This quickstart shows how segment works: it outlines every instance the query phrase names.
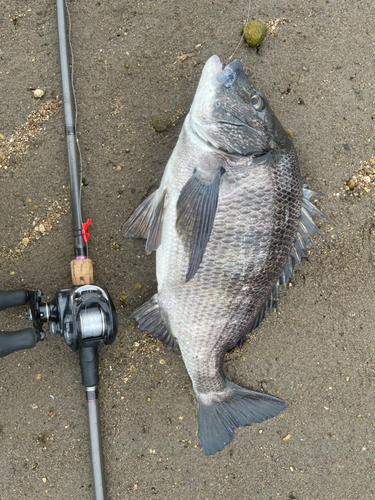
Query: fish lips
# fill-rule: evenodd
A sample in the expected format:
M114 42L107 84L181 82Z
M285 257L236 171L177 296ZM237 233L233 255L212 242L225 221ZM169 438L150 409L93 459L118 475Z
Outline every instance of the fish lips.
M234 60L234 61L230 63L226 66L219 72L217 73L216 77L217 81L223 84L227 87L229 87L233 84L236 79L237 75L240 70L243 70L243 66L239 60Z

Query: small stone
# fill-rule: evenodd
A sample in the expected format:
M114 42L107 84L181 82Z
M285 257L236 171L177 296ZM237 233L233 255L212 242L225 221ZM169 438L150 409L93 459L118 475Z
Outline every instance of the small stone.
M26 237L22 239L22 243L25 247L26 246L28 245L30 241L29 238Z
M141 283L136 283L134 286L134 288L139 290L139 289L143 288L142 287Z
M41 374L37 374L36 376L36 380L40 380L41 378Z
M360 92L360 90L358 89L356 89L354 90L356 94L359 94Z
M151 122L152 126L156 132L161 133L165 131L169 128L170 124L168 121L168 120L155 117L153 117Z
M125 151L126 153L130 153L130 149L128 148L126 148Z
M119 301L124 304L126 301L126 296L124 290L119 297Z
M343 144L345 150L349 151L350 150L350 146L347 144Z
M115 170L116 172L120 172L122 170L121 166L116 166Z
M290 433L289 435L288 433L284 438L283 436L283 441L286 441L290 439L291 437Z
M4 141L5 139L3 135L1 133L0 135L0 140Z
M346 182L348 183L346 183L350 190L354 190L354 188L355 188L357 184L355 179L353 177Z
M251 21L247 22L244 28L244 37L247 44L251 47L257 47L264 39L266 37L267 31L265 24L260 21L256 20Z
M164 359L160 359L159 363L163 365L165 365L165 360Z
M33 97L36 99L41 99L44 95L44 91L41 89L35 89L33 93Z

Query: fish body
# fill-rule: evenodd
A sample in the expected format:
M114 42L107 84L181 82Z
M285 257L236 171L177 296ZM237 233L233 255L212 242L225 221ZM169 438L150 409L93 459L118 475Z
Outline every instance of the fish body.
M287 284L295 263L307 256L306 247L313 242L309 236L318 231L312 216L321 212L308 200L314 193L301 182L296 152L290 139L270 107L264 95L253 87L245 75L240 61L233 61L223 69L218 56L212 56L205 65L191 109L184 122L178 141L168 162L159 188L137 208L127 223L125 236L147 238L146 251L156 250L157 294L133 313L140 330L147 330L169 347L179 347L192 383L197 402L200 443L205 454L214 454L230 442L236 428L273 417L286 407L286 403L278 398L244 389L228 380L223 371L224 354L243 340L262 320L266 311L274 306L280 284Z

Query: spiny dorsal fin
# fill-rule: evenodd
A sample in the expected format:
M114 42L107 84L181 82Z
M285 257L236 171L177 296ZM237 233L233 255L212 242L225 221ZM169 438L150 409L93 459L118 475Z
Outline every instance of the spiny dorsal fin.
M240 344L244 342L249 334L258 327L264 318L267 312L277 306L278 295L280 286L287 287L289 281L291 277L293 270L297 264L300 264L303 258L308 258L308 248L312 247L316 252L318 249L313 241L311 236L320 232L314 221L313 216L317 214L327 218L325 214L321 211L309 200L314 195L321 195L321 193L308 189L308 185L303 182L302 197L303 195L300 220L295 240L285 266L270 296L262 307L257 315L253 320L251 325L245 336L240 340Z

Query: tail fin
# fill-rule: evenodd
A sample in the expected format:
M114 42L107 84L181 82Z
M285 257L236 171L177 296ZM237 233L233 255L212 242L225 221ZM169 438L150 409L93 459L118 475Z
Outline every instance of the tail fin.
M264 394L247 390L229 381L227 382L228 392L228 396L220 401L212 401L211 404L203 404L198 395L197 401L199 432L199 441L203 450L206 455L211 455L223 449L226 445L230 443L233 437L235 429L244 426L248 426L254 423L259 423L275 416L288 406L283 400Z

